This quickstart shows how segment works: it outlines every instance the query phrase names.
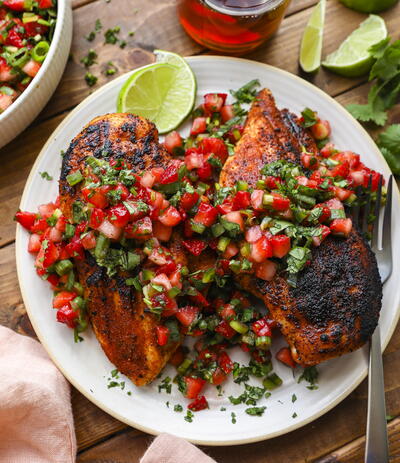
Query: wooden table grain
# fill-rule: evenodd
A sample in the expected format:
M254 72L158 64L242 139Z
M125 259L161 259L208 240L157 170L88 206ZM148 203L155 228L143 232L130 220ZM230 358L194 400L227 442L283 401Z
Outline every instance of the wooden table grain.
M180 27L175 12L176 0L161 0L150 2L139 0L73 0L74 29L71 53L64 75L55 93L46 107L30 127L0 151L0 323L20 333L35 337L26 313L18 286L14 254L15 225L13 215L18 206L25 182L32 165L41 148L51 133L70 111L95 89L124 72L155 60L151 50L158 48L169 50L185 55L209 53L189 38ZM349 397L331 411L307 426L283 436L263 442L235 447L209 447L203 449L220 463L268 462L293 463L307 462L324 463L358 463L362 461L365 436L367 390L365 380ZM151 437L120 422L105 413L72 388L72 401L79 452L77 462L136 463L150 442ZM246 57L270 64L299 75L298 51L301 34L316 0L293 0L287 15L279 31L271 41ZM398 327L384 355L387 413L394 418L388 424L391 462L400 463L400 327ZM330 53L349 34L366 16L347 9L336 0L328 0L323 53ZM313 83L343 104L365 101L369 86L365 79L345 79L322 70L313 79ZM84 36L94 28L95 19L100 19L104 30L118 25L121 29L119 36L128 42L124 49L104 43L103 34L99 34L93 42L88 42ZM99 78L97 84L89 89L84 80L85 69L79 60L92 48L98 53L98 62L89 70ZM400 3L383 14L391 36L400 39ZM108 61L112 61L119 70L116 75L108 77L103 74ZM390 122L400 122L400 104L390 112ZM373 136L377 132L370 127Z

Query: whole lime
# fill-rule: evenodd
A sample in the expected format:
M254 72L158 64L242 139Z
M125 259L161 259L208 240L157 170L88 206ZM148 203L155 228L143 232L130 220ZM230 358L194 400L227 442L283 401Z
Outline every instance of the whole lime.
M382 11L391 7L396 4L399 0L340 0L344 5L350 8L360 12L367 13L374 13Z

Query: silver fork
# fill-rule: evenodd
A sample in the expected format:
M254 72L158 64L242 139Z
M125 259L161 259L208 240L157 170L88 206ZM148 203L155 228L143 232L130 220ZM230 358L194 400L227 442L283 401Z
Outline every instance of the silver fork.
M370 339L369 362L367 427L366 432L365 463L389 463L389 451L387 430L384 383L381 344L379 323ZM386 283L392 272L391 222L393 177L390 176L387 189L386 203L381 234L382 243L379 247L379 230L380 222L379 218L381 210L382 176L380 179L377 191L374 212L374 220L371 241L371 247L376 256L382 283ZM364 234L368 231L368 219L371 209L371 196L368 194L366 203L363 213L361 230ZM353 209L353 219L355 223L359 223L360 206ZM372 180L370 176L367 193L370 193Z

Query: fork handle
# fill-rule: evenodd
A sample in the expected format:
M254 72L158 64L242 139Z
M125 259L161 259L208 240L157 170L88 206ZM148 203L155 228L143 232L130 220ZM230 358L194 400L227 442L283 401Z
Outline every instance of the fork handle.
M387 429L385 399L383 368L380 333L380 329L378 324L371 338L370 345L369 365L368 396L367 428L366 435L365 463L385 463L389 462L389 453Z

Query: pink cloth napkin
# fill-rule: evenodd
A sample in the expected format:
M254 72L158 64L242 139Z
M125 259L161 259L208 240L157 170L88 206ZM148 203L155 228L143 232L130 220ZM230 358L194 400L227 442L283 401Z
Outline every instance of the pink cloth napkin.
M153 442L140 461L140 463L216 463L216 462L196 447L183 439L167 434L160 434Z
M18 334L0 325L0 463L74 463L76 456L76 442L71 405L69 384L51 361L44 349L37 341ZM153 442L139 463L214 463L216 462L194 446L182 439L168 434L160 434Z
M0 326L0 462L15 463L75 463L76 451L76 443L71 406L69 385L65 379L52 362L43 348L37 341L15 333L7 328Z

